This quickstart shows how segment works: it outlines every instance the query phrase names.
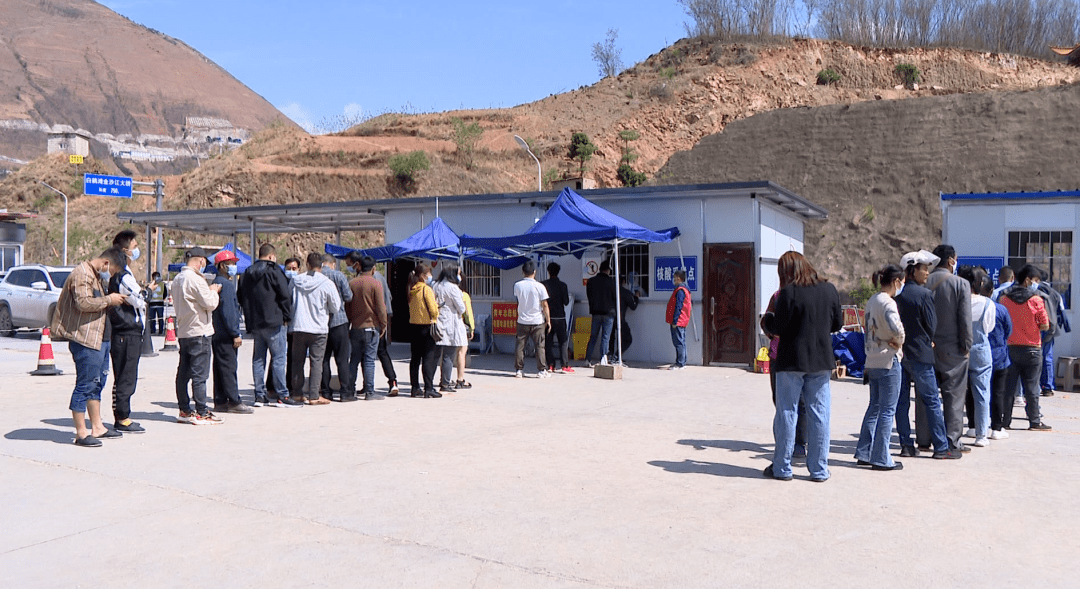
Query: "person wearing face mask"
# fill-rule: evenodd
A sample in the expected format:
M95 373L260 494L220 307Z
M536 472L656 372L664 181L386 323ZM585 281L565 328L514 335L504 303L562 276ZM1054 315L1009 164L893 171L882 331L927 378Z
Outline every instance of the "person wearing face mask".
M1052 427L1041 420L1039 380L1042 366L1041 333L1049 329L1049 320L1042 297L1037 296L1039 269L1029 264L1017 271L1015 283L1005 293L1001 302L1008 312L1013 324L1013 331L1008 340L1010 364L1006 379L1006 391L1017 391L1018 384L1022 384L1026 403L1025 407L1029 424L1028 430L1039 431L1049 431ZM1013 403L1004 403L1002 423L1005 429L1012 429Z
M917 400L916 408L917 436L918 444L932 450L934 459L960 459L963 453L949 446L934 366L934 351L933 338L937 325L937 318L933 292L923 286L929 278L929 269L941 260L926 250L905 254L901 260L901 267L905 268L906 279L903 290L895 296L898 313L905 330L903 349L901 385L895 417L901 457L916 457L920 453L913 443L910 418L911 386L913 381Z
M431 267L426 263L419 263L409 278L408 300L410 315L410 327L413 331L411 343L410 376L412 397L420 397L422 388L424 398L439 398L443 395L434 389L434 377L437 366L437 342L432 333L432 325L437 323L440 311L431 285ZM421 384L421 367L423 379Z
M941 244L932 253L941 260L938 266L929 276L926 285L934 294L937 324L933 339L936 371L941 392L946 431L950 446L964 452L971 451L961 441L964 428L963 416L966 397L970 350L973 343L973 327L971 315L971 292L969 283L956 275L957 257L955 249L951 245Z
M243 345L240 330L240 309L233 280L236 276L238 259L234 252L227 250L221 250L213 258L217 271L213 284L220 286L219 303L212 313L214 332L211 342L212 353L213 393L215 411L222 413L247 414L253 413L252 408L242 402L238 391L237 372L238 349Z
M855 453L858 465L871 465L873 470L889 471L903 469L902 463L893 460L889 453L890 438L900 386L900 363L897 357L905 339L905 331L893 298L904 284L904 273L899 267L889 264L873 275L873 283L881 289L866 304L864 325L866 358L865 369L870 389L869 405L865 414Z
M272 387L276 391L287 391L287 331L285 325L292 321L292 300L287 277L277 263L275 246L267 243L261 245L258 251L258 259L247 268L240 278L237 289L238 301L244 312L246 330L253 336L252 371L255 389L255 406L290 406L275 397L273 404L268 395L268 388ZM266 378L266 357L268 350L270 354L270 378Z
M218 284L209 285L202 274L208 262L206 252L199 246L185 252L184 260L185 264L171 284L177 321L176 329L179 346L179 364L175 382L179 413L177 422L195 425L206 425L219 424L222 420L209 410L206 395L206 386L211 366L211 339L214 333L212 314L219 303L219 294L222 287ZM189 381L191 385L190 398L187 390ZM192 397L195 404L194 412L191 405Z
M146 330L146 304L139 286L129 268L125 266L114 272L108 283L108 292L125 295L125 304L110 308L107 314L108 330L111 334L109 347L113 374L113 395L112 406L115 430L124 433L141 433L145 431L141 425L131 420L131 399L136 390L144 334ZM114 239L113 244L135 259L139 253L134 231L126 230L120 232Z
M108 344L104 339L106 324L106 309L124 304L126 298L119 293L107 294L102 282L108 282L112 272L126 266L127 260L122 249L113 247L107 250L97 257L74 268L65 282L58 300L51 327L53 337L68 340L68 347L76 367L76 380L69 404L76 433L75 444L84 447L98 447L102 445L100 438L114 438L123 435L105 427L100 416L100 394L106 382L109 361ZM87 413L92 427L86 427Z
M353 293L349 286L349 281L342 272L336 269L337 259L328 254L323 254L321 272L336 286L340 299L340 305L331 315L326 347L322 369L320 393L322 397L332 401L335 393L331 387L331 358L336 365L339 381L338 398L354 392L346 388L352 377L349 368L351 353L351 345L349 331L349 321L344 307L352 299Z

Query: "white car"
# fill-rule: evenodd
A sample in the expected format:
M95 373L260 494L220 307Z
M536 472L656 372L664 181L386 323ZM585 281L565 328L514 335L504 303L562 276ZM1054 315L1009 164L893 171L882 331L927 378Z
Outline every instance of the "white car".
M30 264L10 268L0 283L0 335L7 335L19 328L40 328L50 325L63 286L74 267L61 267Z

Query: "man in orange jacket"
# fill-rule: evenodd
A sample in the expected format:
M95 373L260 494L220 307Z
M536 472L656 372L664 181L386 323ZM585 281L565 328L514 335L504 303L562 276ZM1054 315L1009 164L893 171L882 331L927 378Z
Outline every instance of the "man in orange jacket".
M684 285L686 277L685 271L678 270L672 274L675 288L668 302L666 313L666 322L670 325L672 340L676 350L676 361L669 369L678 371L686 367L686 348L685 331L690 319L691 311L691 301L689 289Z

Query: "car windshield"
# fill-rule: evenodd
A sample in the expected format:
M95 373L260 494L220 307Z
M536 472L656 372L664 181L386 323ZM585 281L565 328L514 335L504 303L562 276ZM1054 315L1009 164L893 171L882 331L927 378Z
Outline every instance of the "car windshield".
M62 289L66 280L71 272L69 271L54 271L49 273L54 285L58 289Z

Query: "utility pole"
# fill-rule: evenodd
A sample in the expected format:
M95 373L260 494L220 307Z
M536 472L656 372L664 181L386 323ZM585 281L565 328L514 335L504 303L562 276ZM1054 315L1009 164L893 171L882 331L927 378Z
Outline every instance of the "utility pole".
M64 201L64 211L63 230L64 234L63 253L63 265L68 266L68 199L67 195L53 187L43 181L38 182L63 197Z

